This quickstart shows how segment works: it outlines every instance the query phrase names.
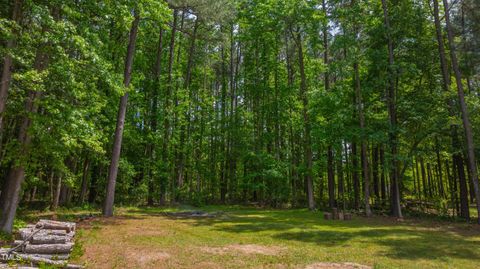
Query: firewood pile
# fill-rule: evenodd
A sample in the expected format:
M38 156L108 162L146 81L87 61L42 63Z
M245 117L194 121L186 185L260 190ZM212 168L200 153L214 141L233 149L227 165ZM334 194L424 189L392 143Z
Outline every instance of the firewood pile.
M332 208L332 212L324 212L324 219L327 220L351 220L352 218L352 214L350 213L341 212L336 208Z
M74 269L83 267L78 265L68 264L68 260L74 245L74 239L76 224L72 222L64 222L49 220L41 220L34 225L29 225L25 228L19 229L19 239L14 241L12 248L8 249L0 249L0 261L11 263L12 261L21 264L26 264L30 266L36 266L42 264L51 265L60 268Z

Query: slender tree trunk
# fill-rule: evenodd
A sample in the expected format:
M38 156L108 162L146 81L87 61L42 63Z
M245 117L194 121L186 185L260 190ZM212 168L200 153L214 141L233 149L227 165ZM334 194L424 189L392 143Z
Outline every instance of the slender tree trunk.
M220 151L223 156L222 160L220 164L220 199L222 204L226 204L226 197L228 190L228 179L226 175L228 154L227 149L227 139L224 133L226 130L226 120L225 122L227 111L227 87L225 49L222 41L220 52L221 50L221 89L220 93L221 103L221 109L219 117L219 124L222 131L221 140L220 146ZM258 127L258 136L261 136L262 131ZM263 146L259 145L257 151ZM259 127L261 123L262 124L259 119Z
M394 61L394 56L393 41L390 34L390 23L387 4L387 0L382 0L382 4L384 19L384 25L387 33L388 51L389 59L388 63L389 67L388 88L388 112L390 120L390 129L389 137L391 156L391 162L392 162L390 174L391 182L391 210L394 217L402 218L402 215L400 203L400 195L398 178L398 166L397 153L398 141L396 128L397 122L395 78Z
M335 192L335 187L334 168L334 164L333 162L334 158L333 154L333 150L331 146L328 146L327 155L327 167L328 187L329 203L329 207L332 208L336 207Z
M416 162L412 160L412 173L414 188L413 187L413 191L412 195L413 194L417 195L418 191L417 179L416 174L415 163Z
M36 197L37 190L37 186L34 186L32 189L30 196L29 202L35 201Z
M58 207L60 199L62 184L62 176L60 173L57 178L56 186L55 187L54 198L50 207L52 211L55 211Z
M387 196L386 191L386 187L385 168L385 162L384 149L382 145L380 148L380 153L381 171L381 176L380 180L381 186L381 198L383 204Z
M342 146L340 150L338 151L337 152L337 166L338 186L338 191L337 198L342 204L342 208L345 209L344 192L344 182L343 163L343 158L342 153L343 149L343 144L340 146Z
M438 138L436 138L436 156L437 160L438 178L438 185L439 189L438 190L441 197L445 198L445 193L443 181L443 177L442 164L441 160L440 153Z
M425 168L424 161L425 160L421 159L420 160L421 169L422 181L424 196L425 198L429 197L428 190L429 186L428 188L427 181L426 172Z
M427 177L428 193L428 197L431 198L433 197L432 184L432 178L431 167L430 163L427 162Z
M54 170L52 167L50 174L48 178L49 194L49 200L50 204L53 203L54 195L54 187L53 183L55 172L54 174Z
M90 164L90 160L87 155L84 161L83 168L82 181L81 186L81 190L79 198L79 203L82 204L84 203L88 187L88 173Z
M102 176L103 176L103 168L101 164L97 164L96 167L95 166L92 173L91 180L89 189L88 200L89 204L93 204L96 202L97 194L97 187L98 178Z
M458 155L454 155L454 166L456 167L458 175L459 180L460 200L460 216L465 219L468 220L470 219L469 207L468 198L467 181L466 179L464 165L462 156L457 154Z
M180 191L184 185L184 151L185 129L186 125L181 116L179 105L182 100L180 100L181 96L179 94L179 83L177 80L175 83L175 90L173 94L175 105L173 116L172 133L172 137L176 130L180 130L179 139L179 143L173 147L174 151L173 157L174 155L173 179L173 190L176 196L175 200L180 200ZM176 65L180 65L182 51L183 35L179 35L178 39L178 48L175 61ZM183 31L184 29L186 14L185 10L181 10L181 15L180 26L179 30Z
M379 161L379 149L378 145L374 147L373 148L373 156L372 165L373 183L374 195L377 202L380 196L379 185L379 177L378 173Z
M314 193L313 189L312 166L313 166L311 142L311 134L310 116L308 110L308 100L307 91L306 76L304 66L304 61L303 48L301 34L297 32L297 41L299 62L300 76L301 81L300 86L300 97L302 101L302 111L304 123L304 135L305 135L303 143L304 145L304 149L306 169L306 185L308 206L310 210L315 209Z
M160 28L159 32L159 36L157 48L156 59L155 64L153 70L153 76L154 82L152 92L152 103L150 119L150 130L153 137L156 137L158 123L157 119L158 107L158 93L160 88L161 72L161 64L163 52L163 28ZM148 187L147 204L152 207L154 200L154 183L152 174L152 170L149 166L148 171ZM155 141L149 141L149 165L154 165L155 155L155 148L156 144Z
M126 92L121 98L118 112L116 129L115 133L110 166L109 171L107 184L106 197L103 209L103 215L107 217L113 216L113 210L115 190L116 181L118 172L118 168L121 150L126 111L127 110L128 92ZM127 91L130 84L136 41L140 19L137 11L134 11L134 20L131 27L129 37L129 41L125 63L124 78L124 85Z
M162 160L164 168L162 172L160 201L162 205L166 198L166 189L168 185L168 175L169 171L168 167L169 151L170 129L170 110L172 90L173 86L172 83L172 79L175 48L175 39L177 27L178 14L178 10L174 8L173 15L173 23L171 33L169 49L168 70L168 74L164 104L164 121L163 123L164 131L162 147ZM175 198L175 193L172 193L171 198L173 202Z
M370 206L370 178L369 180L370 175L368 166L367 147L365 139L362 133L361 144L361 159L362 169L364 181L364 194L365 212L367 217L372 216L372 212ZM363 105L361 89L358 64L356 61L354 64L354 82L355 88L356 104L359 121L360 128L361 132L364 132L365 126L365 118L363 109Z
M230 112L228 140L229 154L228 158L229 164L229 178L231 182L230 187L231 185L232 200L236 200L237 184L238 186L236 172L237 160L237 156L235 148L236 143L234 137L236 122L237 113L236 112L236 105L237 101L236 92L235 75L236 77L235 56L235 49L234 24L232 23L230 31ZM277 87L275 87L275 93L279 92L278 91Z
M335 186L334 157L332 145L328 145L327 152L327 170L329 202L329 207L331 208L336 207L335 194ZM328 32L328 22L323 24L322 30L323 44L323 51L324 49L323 58L324 64L328 66L329 62L329 55ZM329 72L327 67L324 74L324 86L326 92L330 91L330 79ZM322 9L325 17L328 17L327 4L325 0L322 0Z
M420 172L418 164L418 158L415 158L416 177L417 181L417 190L416 192L419 200L421 201L422 199L422 188L421 183Z
M349 153L349 149L348 144L345 140L344 142L344 151L345 161L346 175L344 184L343 189L343 194L342 198L343 208L345 210L347 205L346 201L345 196L346 193L350 194L350 189L352 189L348 186L352 185L348 182L350 182L350 165L349 158L350 160Z
M360 190L359 171L358 162L357 145L356 143L352 143L352 156L353 176L353 182L354 202L354 208L359 211L360 203Z

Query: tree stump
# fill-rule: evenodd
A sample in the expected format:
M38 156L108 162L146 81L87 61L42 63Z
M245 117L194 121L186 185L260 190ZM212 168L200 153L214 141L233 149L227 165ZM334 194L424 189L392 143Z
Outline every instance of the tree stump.
M344 216L344 220L351 220L352 218L352 214L350 213L345 213Z
M332 211L333 219L336 220L339 218L338 213L338 209L336 208L332 208Z
M343 212L339 212L338 215L338 220L344 220L344 213Z
M328 212L324 212L324 219L327 220L332 220L332 214Z

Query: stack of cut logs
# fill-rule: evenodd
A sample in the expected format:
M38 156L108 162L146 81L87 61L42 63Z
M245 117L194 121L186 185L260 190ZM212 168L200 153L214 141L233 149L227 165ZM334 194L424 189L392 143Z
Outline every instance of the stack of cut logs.
M324 212L324 219L327 220L350 220L352 219L352 215L349 213L339 212L337 208L332 208L332 212Z
M35 225L29 225L25 228L19 229L19 240L15 240L12 249L3 250L3 260L13 260L33 265L46 264L62 268L82 268L81 266L69 264L67 262L74 245L73 239L76 227L75 223L69 222L64 222L48 220L41 220Z

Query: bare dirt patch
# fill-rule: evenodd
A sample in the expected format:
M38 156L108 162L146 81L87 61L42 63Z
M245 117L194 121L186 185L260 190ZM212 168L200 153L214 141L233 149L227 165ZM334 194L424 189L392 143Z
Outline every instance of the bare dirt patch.
M170 258L170 254L160 251L145 251L145 249L143 249L137 252L126 251L124 254L126 259L131 263L129 264L136 264L137 269L138 268L150 268L147 266L152 266L166 260Z
M229 245L224 247L203 247L202 250L207 253L222 255L227 254L235 253L239 253L249 255L255 255L257 254L274 256L279 255L284 249L284 248L273 246L266 246L251 244L242 245L238 244L233 245Z
M306 266L305 269L372 269L372 267L354 263L337 263L319 262L321 263L317 263L311 264Z
M81 260L86 262L87 268L105 269L110 268L165 268L172 255L161 249L156 249L141 245L132 240L139 235L143 235L155 237L161 237L166 232L158 226L151 224L156 222L158 218L153 217L147 221L143 218L117 217L112 218L97 218L94 220L86 222L82 222L81 227L92 236L90 240L84 241L84 253Z

